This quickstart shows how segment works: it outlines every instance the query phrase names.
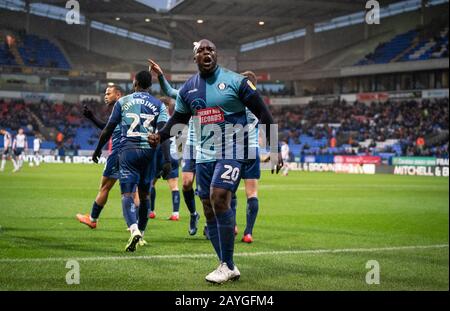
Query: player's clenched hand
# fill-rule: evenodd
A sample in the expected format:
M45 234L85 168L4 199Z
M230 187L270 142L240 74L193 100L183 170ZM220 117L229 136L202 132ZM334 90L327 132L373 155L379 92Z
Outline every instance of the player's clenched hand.
M91 119L93 115L91 110L86 106L88 105L83 105L83 116L84 116L89 119Z
M160 66L155 62L151 59L148 59L149 65L149 71L154 73L159 76L159 75L163 75L163 72Z
M101 155L101 150L99 151L100 150L95 150L92 156L92 159L94 163L98 163L99 159Z
M281 169L284 165L284 163L282 157L281 152L278 152L276 158L271 156L271 161L270 159L271 167L271 173L273 174L275 170L277 175ZM273 159L274 158L276 159Z
M150 145L152 148L156 148L160 142L160 135L157 133L150 133L148 137L148 141Z
M165 180L167 180L169 175L172 170L172 167L170 162L167 162L163 164L161 173L161 177Z

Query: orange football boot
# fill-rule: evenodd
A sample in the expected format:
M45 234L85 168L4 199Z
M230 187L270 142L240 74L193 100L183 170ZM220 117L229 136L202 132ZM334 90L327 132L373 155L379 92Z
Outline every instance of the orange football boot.
M242 242L248 243L252 243L253 241L252 235L250 234L246 234L248 235L244 235L242 239Z
M97 222L92 222L90 218L90 215L86 214L87 215L77 214L76 217L80 222L86 225L92 229L95 229L97 225Z

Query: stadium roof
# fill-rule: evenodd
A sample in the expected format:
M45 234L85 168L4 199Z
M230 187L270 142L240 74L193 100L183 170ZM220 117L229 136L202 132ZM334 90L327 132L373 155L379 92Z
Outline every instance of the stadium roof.
M126 30L137 35L143 35L158 39L167 47L186 48L191 48L193 42L203 38L211 39L221 48L243 49L241 45L267 38L274 38L289 39L304 35L303 29L308 25L326 21L341 16L364 11L366 0L207 0L98 0L94 1L86 0L79 0L81 12L89 21L95 21L97 28L103 25L116 27L121 30ZM29 0L31 4L42 3L65 8L67 0ZM382 6L401 1L390 0L380 0Z

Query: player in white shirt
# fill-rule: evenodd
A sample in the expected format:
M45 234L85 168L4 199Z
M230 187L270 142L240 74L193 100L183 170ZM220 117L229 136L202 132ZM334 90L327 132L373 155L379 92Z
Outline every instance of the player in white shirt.
M36 166L39 166L40 164L40 150L42 141L39 134L37 132L33 141L33 148L34 158L29 163L30 166L33 166L33 161Z
M12 138L10 133L4 129L0 129L0 134L3 135L4 145L2 154L2 158L1 162L0 171L3 172L5 167L6 161L8 158L12 160L14 167L15 170L17 166L17 165L15 160L12 157L11 146L12 148Z
M26 152L28 148L27 138L22 128L18 129L18 133L15 137L12 148L15 156L16 157L17 165L13 171L13 172L17 172L22 166L23 164L24 152Z
M287 142L286 141L282 141L281 146L281 153L284 164L282 171L283 176L287 176L288 174L289 168L288 164L289 158L289 146Z

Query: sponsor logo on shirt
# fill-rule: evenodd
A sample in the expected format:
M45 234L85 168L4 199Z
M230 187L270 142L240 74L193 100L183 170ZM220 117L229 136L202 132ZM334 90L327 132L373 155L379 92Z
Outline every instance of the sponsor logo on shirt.
M202 125L207 124L211 124L224 122L224 114L222 110L221 110L217 107L211 107L209 108L201 109L197 110L197 117L199 117Z

